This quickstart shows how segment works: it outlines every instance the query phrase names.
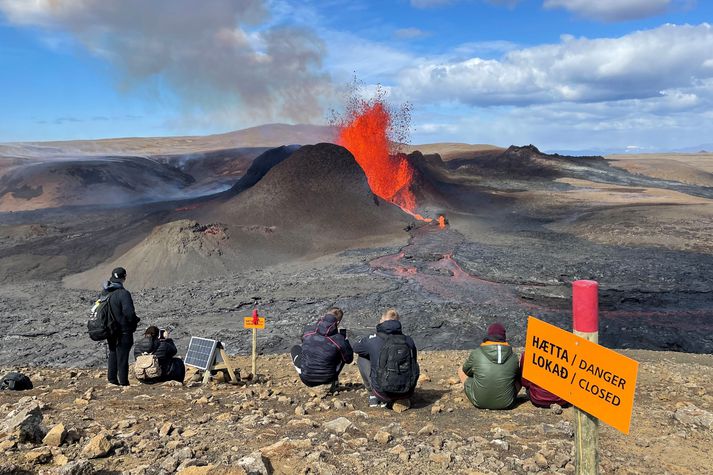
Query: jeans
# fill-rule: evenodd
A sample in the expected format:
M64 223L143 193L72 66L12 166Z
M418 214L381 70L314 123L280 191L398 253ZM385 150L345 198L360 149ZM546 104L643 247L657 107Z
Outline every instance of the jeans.
M109 351L108 358L108 367L107 378L110 383L125 386L129 385L128 377L129 365L128 363L130 351L134 342L132 333L121 333L121 334L108 338L107 341Z

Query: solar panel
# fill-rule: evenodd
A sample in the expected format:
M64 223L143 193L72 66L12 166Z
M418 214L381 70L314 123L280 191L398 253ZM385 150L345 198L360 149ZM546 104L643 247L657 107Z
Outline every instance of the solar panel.
M214 357L217 345L217 340L195 337L191 337L186 356L184 360L185 365L194 367L199 369L206 370L214 363Z

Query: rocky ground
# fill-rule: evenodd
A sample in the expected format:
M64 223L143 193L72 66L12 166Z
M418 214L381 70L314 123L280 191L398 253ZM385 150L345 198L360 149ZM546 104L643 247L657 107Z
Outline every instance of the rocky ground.
M36 384L33 390L22 392L0 391L0 473L116 474L203 473L378 473L565 474L574 472L573 408L538 409L522 398L515 409L507 411L482 411L470 406L454 373L467 351L421 352L422 377L410 409L403 412L369 407L354 364L344 370L337 393L329 394L300 385L286 355L260 357L257 378L234 385L216 381L203 385L197 382L141 385L134 380L129 388L106 387L103 371L92 369L23 368ZM600 472L616 474L691 474L710 473L713 432L713 398L709 383L713 375L713 356L635 350L624 352L641 363L630 435L624 435L603 424L600 429ZM245 377L250 368L248 357L235 359Z

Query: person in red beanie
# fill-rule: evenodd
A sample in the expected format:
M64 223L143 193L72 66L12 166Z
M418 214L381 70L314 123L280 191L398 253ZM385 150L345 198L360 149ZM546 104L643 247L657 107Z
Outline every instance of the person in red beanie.
M521 377L521 384L526 390L528 398L534 406L544 408L550 408L552 404L557 404L562 407L566 407L570 405L567 401L524 378L525 377ZM522 367L524 362L525 354L523 353L520 360L520 367Z
M489 326L482 344L471 352L467 360L459 370L458 374L468 398L476 407L487 409L507 409L513 406L517 395L520 389L520 369L517 356L507 341L505 327L499 322Z

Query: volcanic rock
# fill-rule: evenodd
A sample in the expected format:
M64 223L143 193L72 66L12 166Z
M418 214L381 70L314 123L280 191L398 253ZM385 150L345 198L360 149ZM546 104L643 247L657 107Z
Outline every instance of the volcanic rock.
M678 422L686 426L696 428L708 430L713 430L713 413L707 411L699 408L694 405L689 403L681 407L677 408L673 415L674 419Z
M106 434L100 433L92 438L82 450L82 456L90 459L97 458L101 458L107 456L112 449L112 445Z
M0 177L0 211L32 210L74 205L107 204L125 204L183 196L182 190L194 181L192 177L177 170L144 157L115 157L97 156L76 158L60 157L52 159L43 159L27 160L27 166L13 168Z
M247 475L247 472L241 467L214 465L208 465L206 466L192 466L178 471L179 474L186 475Z
M340 417L324 424L324 428L328 431L333 432L337 434L343 434L352 426L352 422L348 419L344 417Z
M37 401L31 401L22 404L8 414L2 424L0 424L0 433L15 434L20 442L29 441L41 441L44 435L41 425L43 417L40 405Z
M231 193L238 193L251 187L263 178L272 168L286 159L301 147L298 145L283 145L283 146L271 149L258 156L252 163L245 174L230 190Z
M49 462L52 458L52 453L48 447L42 447L40 448L31 450L25 454L25 458L29 463L34 464L45 464Z
M245 470L248 475L268 475L269 472L263 460L262 454L258 451L254 451L249 455L242 458L238 461L238 465Z
M391 219L405 223L408 219L397 208L375 197L368 185L366 176L353 157L345 148L336 145L323 143L311 146L304 146L276 165L253 187L222 205L216 212L221 215L240 217L249 223L282 227L314 227L317 235L311 237L318 238L322 235L338 235L343 238L366 235L365 230L372 236L394 231L394 225L387 221ZM223 222L234 222L234 219L224 219Z
M61 423L54 426L47 434L43 439L43 444L50 446L59 447L62 443L67 433L64 424Z
M93 475L96 471L92 463L87 460L76 460L69 463L56 470L57 475Z

